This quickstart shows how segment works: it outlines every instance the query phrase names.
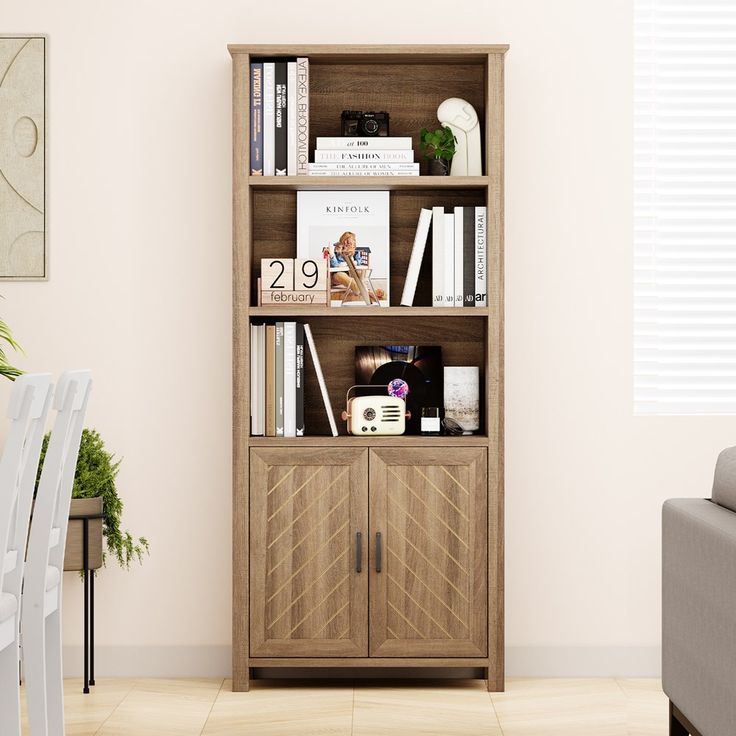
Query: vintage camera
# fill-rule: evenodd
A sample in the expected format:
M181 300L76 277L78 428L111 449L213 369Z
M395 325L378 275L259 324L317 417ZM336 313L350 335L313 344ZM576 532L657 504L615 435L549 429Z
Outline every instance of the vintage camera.
M342 136L384 137L389 135L389 114L386 112L367 112L346 110L341 113Z

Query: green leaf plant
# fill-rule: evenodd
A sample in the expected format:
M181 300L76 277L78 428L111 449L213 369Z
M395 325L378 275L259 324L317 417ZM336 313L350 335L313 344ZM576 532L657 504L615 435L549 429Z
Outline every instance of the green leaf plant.
M121 568L128 570L132 561L136 560L142 564L143 553L149 554L149 541L144 537L134 538L130 532L121 527L123 503L117 491L116 480L121 460L115 460L114 456L105 449L104 443L98 432L92 429L84 429L82 434L72 493L72 498L90 498L101 497L103 501L103 532L109 553L114 556ZM37 491L50 434L44 437L36 484ZM102 557L106 565L106 552Z
M420 132L420 147L426 158L444 159L449 162L454 157L456 149L456 139L450 128L445 125L433 131L431 131L426 128L422 128Z
M9 361L6 351L7 347L22 354L22 349L13 337L10 329L4 321L0 320L0 375L12 381L20 375L22 375L23 371L13 366Z

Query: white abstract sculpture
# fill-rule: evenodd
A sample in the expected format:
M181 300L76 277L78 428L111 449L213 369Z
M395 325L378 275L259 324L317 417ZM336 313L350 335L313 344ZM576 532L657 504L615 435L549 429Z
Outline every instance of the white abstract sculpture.
M451 176L482 176L480 127L477 113L471 104L461 98L449 98L440 104L437 111L438 120L444 125L449 127L455 136L457 141L455 154L452 160L451 171Z

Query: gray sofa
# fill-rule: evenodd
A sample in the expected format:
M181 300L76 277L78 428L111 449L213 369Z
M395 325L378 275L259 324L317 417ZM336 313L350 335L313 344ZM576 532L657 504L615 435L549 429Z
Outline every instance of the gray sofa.
M674 499L666 501L663 507L663 599L662 603L663 623L663 688L670 701L670 736L734 736L736 732L736 447L725 449L718 457L711 499Z

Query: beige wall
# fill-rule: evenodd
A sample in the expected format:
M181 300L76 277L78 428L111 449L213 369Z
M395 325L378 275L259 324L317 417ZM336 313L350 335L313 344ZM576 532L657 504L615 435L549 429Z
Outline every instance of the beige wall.
M631 233L632 17L630 0L501 0L458 4L458 24L448 22L446 2L372 2L370 11L336 10L333 1L293 2L100 2L96 0L5 0L1 30L47 32L50 38L50 281L0 285L2 311L26 349L23 368L60 370L67 366L90 366L96 380L89 420L124 459L120 477L128 527L151 538L152 556L128 574L111 566L98 579L99 672L152 674L227 673L230 635L230 72L226 42L508 42L507 105L507 639L511 674L647 674L658 669L659 609L659 506L666 496L706 495L716 452L733 440L734 422L727 418L636 418L632 416ZM68 670L80 670L81 586L72 574L65 581L65 641L69 647Z

